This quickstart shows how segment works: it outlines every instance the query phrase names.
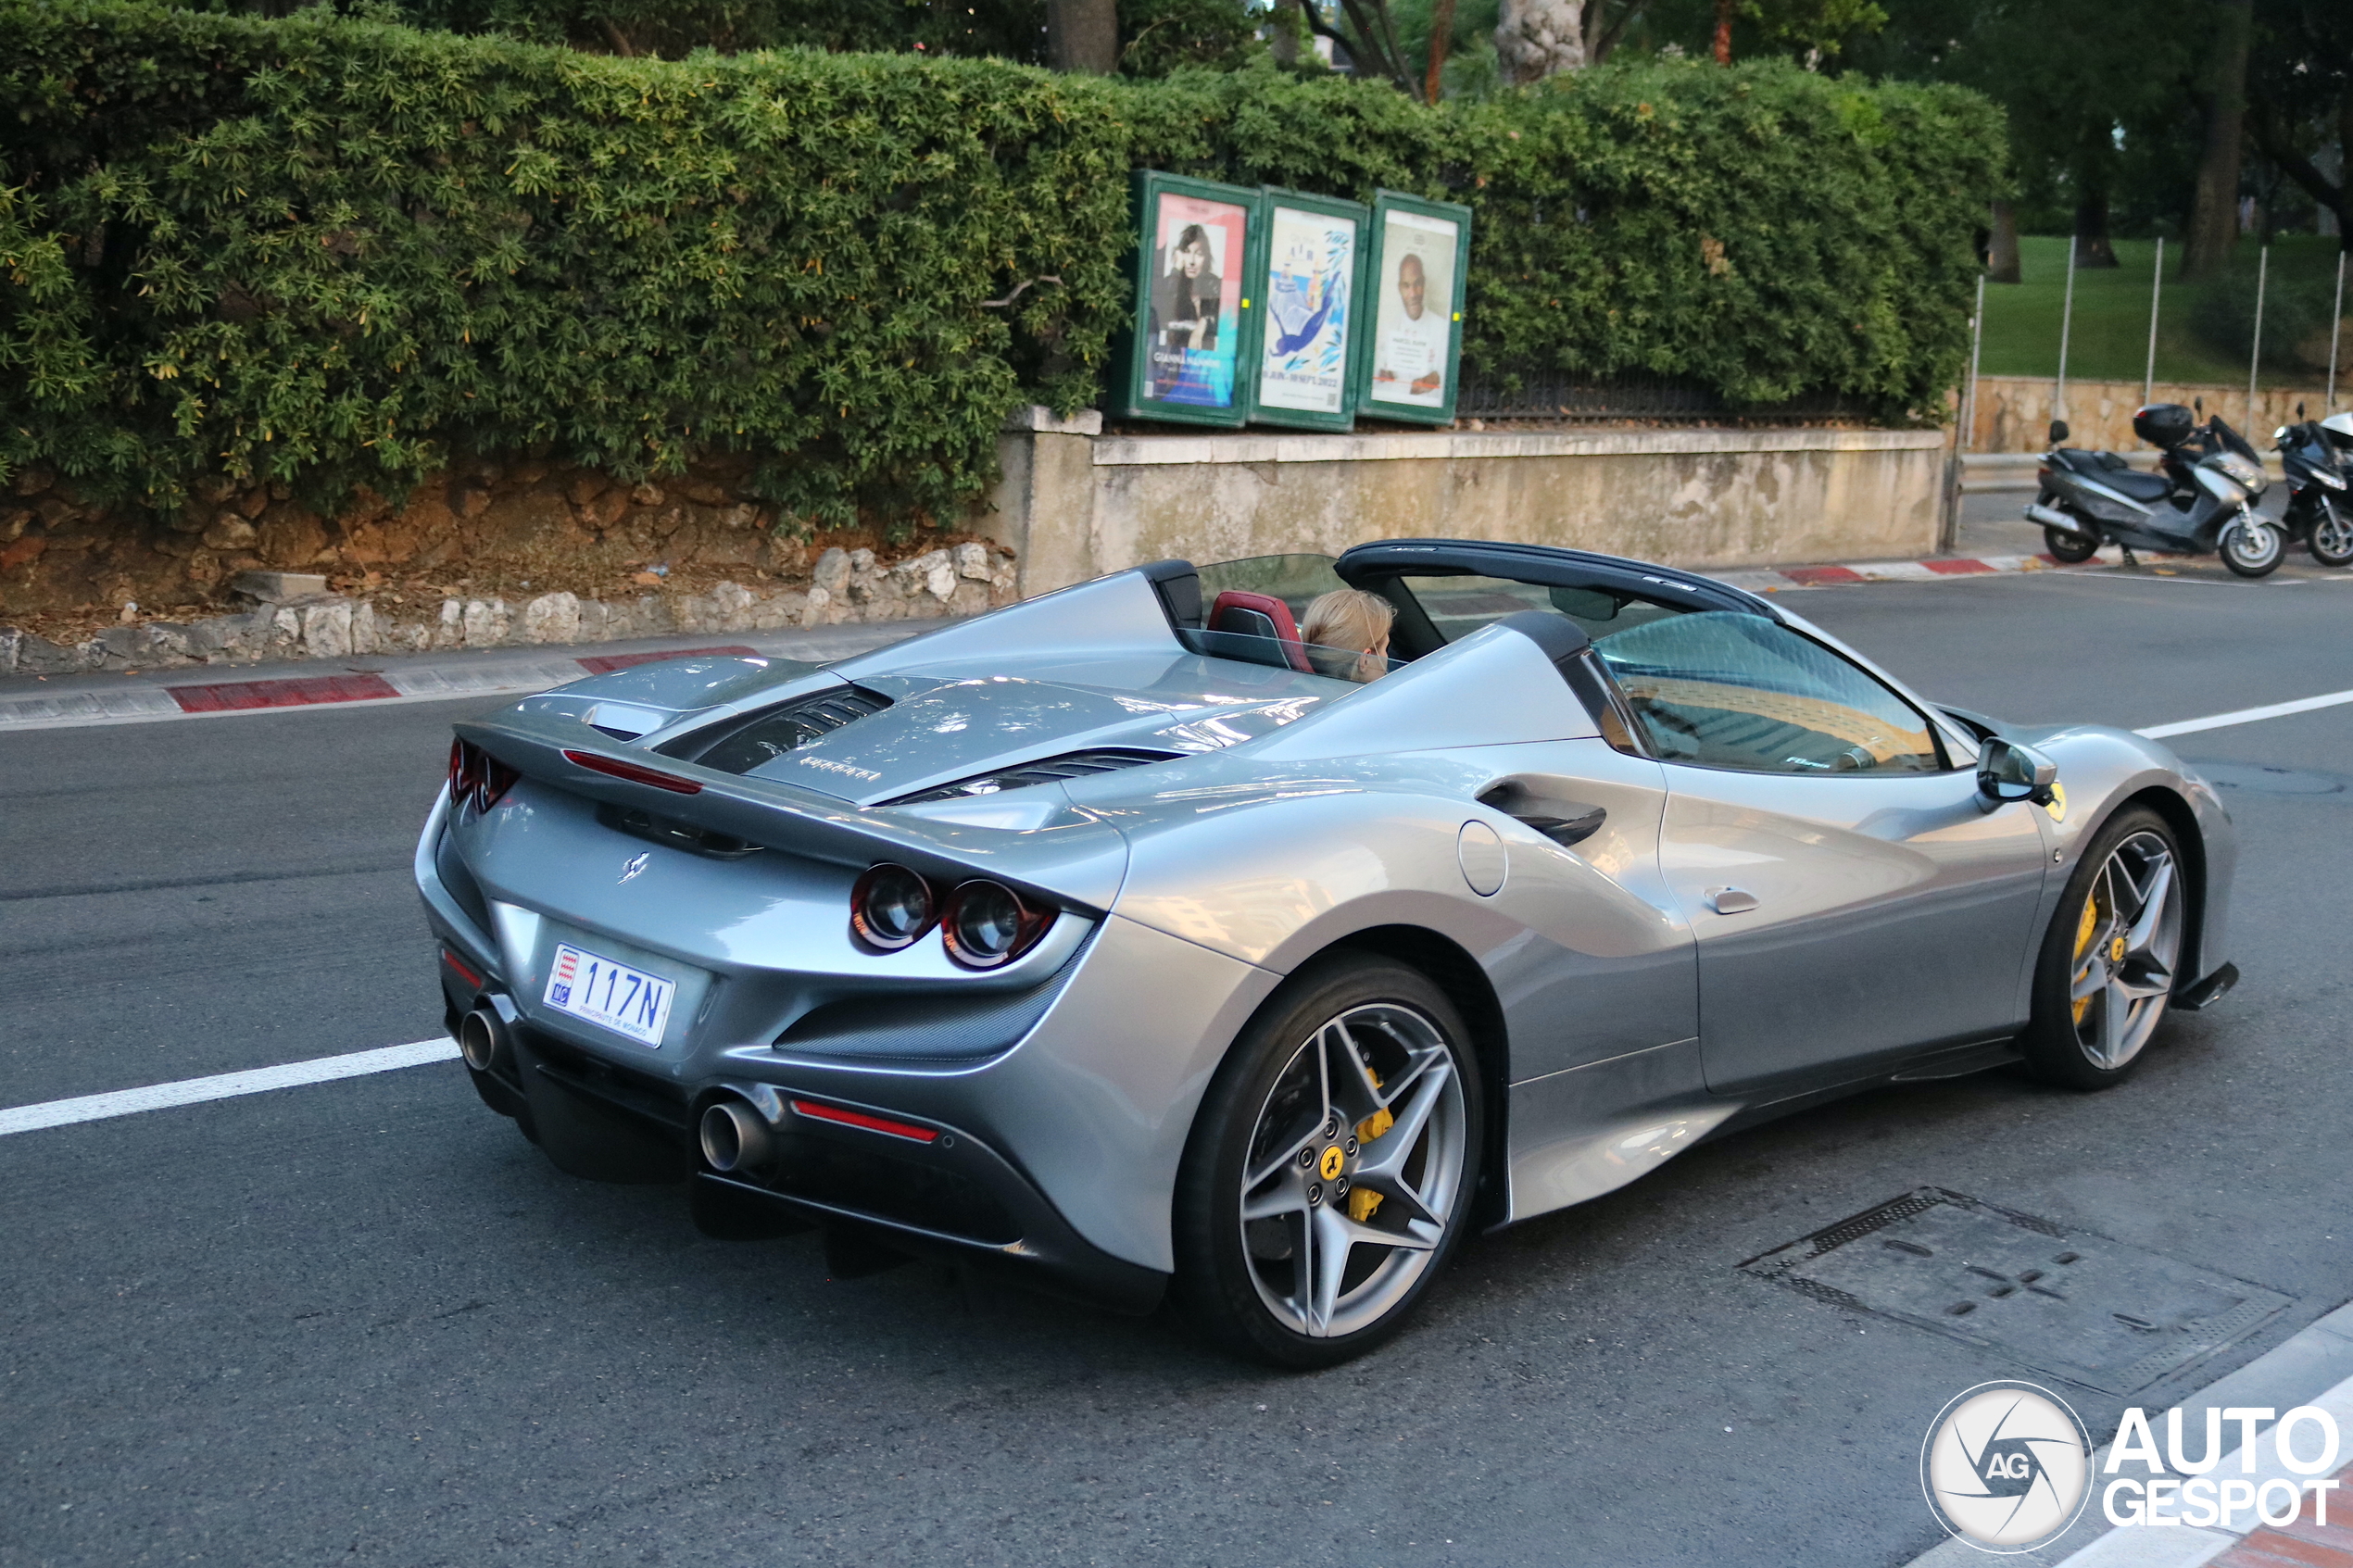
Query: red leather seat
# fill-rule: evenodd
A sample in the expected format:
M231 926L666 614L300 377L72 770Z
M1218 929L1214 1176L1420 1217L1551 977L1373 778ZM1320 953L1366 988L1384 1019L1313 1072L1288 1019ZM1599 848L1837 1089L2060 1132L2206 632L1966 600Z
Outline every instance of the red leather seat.
M1207 628L1212 631L1270 639L1278 644L1290 668L1302 672L1314 672L1290 607L1280 597L1242 590L1225 590L1217 596L1207 620Z

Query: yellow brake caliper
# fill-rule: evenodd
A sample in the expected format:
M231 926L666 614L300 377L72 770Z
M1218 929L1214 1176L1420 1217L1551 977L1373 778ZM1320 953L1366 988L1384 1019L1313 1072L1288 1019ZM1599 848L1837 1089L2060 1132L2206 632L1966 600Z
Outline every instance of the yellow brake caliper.
M2097 926L2096 901L2095 894L2087 894L2081 919L2074 951L2075 963L2079 965L2090 948ZM2072 1020L2080 1025L2087 1010L2091 997L2087 995L2072 1002ZM2074 972L2074 966L2070 966L2070 981Z
M1359 1223L1366 1223L1383 1201L1382 1195L1358 1185L1351 1190L1348 1200L1350 1220ZM1381 1108L1355 1126L1355 1131L1360 1146L1366 1145L1386 1134L1394 1125L1394 1119L1388 1108ZM1382 1086L1382 1079L1368 1068L1367 1074L1376 1088Z

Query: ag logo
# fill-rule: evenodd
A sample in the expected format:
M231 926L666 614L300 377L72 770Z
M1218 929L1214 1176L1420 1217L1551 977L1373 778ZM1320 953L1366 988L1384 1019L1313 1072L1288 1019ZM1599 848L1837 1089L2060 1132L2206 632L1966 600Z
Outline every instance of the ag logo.
M649 863L650 858L649 853L640 853L626 862L618 880L622 884L625 884L644 872Z
M1951 1400L1931 1424L1921 1453L1921 1481L1930 1506L1947 1531L1981 1550L2003 1554L2025 1552L2047 1544L2071 1526L2088 1501L2092 1445L2074 1411L2054 1395L2032 1384L2006 1381L1979 1385Z

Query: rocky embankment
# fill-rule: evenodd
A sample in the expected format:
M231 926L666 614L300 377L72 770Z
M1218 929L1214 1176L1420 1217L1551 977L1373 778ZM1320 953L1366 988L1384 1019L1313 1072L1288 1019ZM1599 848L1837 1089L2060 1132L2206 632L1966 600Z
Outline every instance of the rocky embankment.
M229 589L251 609L180 621L137 618L70 645L0 625L0 673L40 674L310 658L327 659L445 649L590 643L680 634L707 634L976 614L1013 601L1015 571L1009 552L968 541L885 565L872 549L828 548L818 554L806 584L719 583L703 593L648 593L631 597L598 598L559 590L527 598L445 596L434 607L381 603L365 594L332 593L324 575L263 571L242 572Z

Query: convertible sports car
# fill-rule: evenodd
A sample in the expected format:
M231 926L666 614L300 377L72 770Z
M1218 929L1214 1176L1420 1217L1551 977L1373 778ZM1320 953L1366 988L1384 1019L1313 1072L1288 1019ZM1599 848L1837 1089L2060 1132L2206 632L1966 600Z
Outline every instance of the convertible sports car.
M2158 744L2098 726L2020 730L1926 701L1783 607L1691 573L1564 549L1405 540L1202 568L1169 560L1082 584L824 668L762 658L690 658L575 682L458 729L449 781L421 837L414 871L439 940L448 1018L479 1093L569 1172L606 1180L690 1180L696 1220L715 1236L821 1227L837 1273L944 1251L1132 1311L1174 1293L1212 1339L1286 1365L1330 1364L1393 1334L1469 1226L1496 1226L1609 1192L1708 1136L1873 1084L1957 1075L2020 1060L2048 1081L2092 1089L2125 1076L2171 1008L2206 1006L2236 979L2222 960L2233 834L2217 796ZM1345 584L1394 607L1388 657L1301 642L1302 608Z

